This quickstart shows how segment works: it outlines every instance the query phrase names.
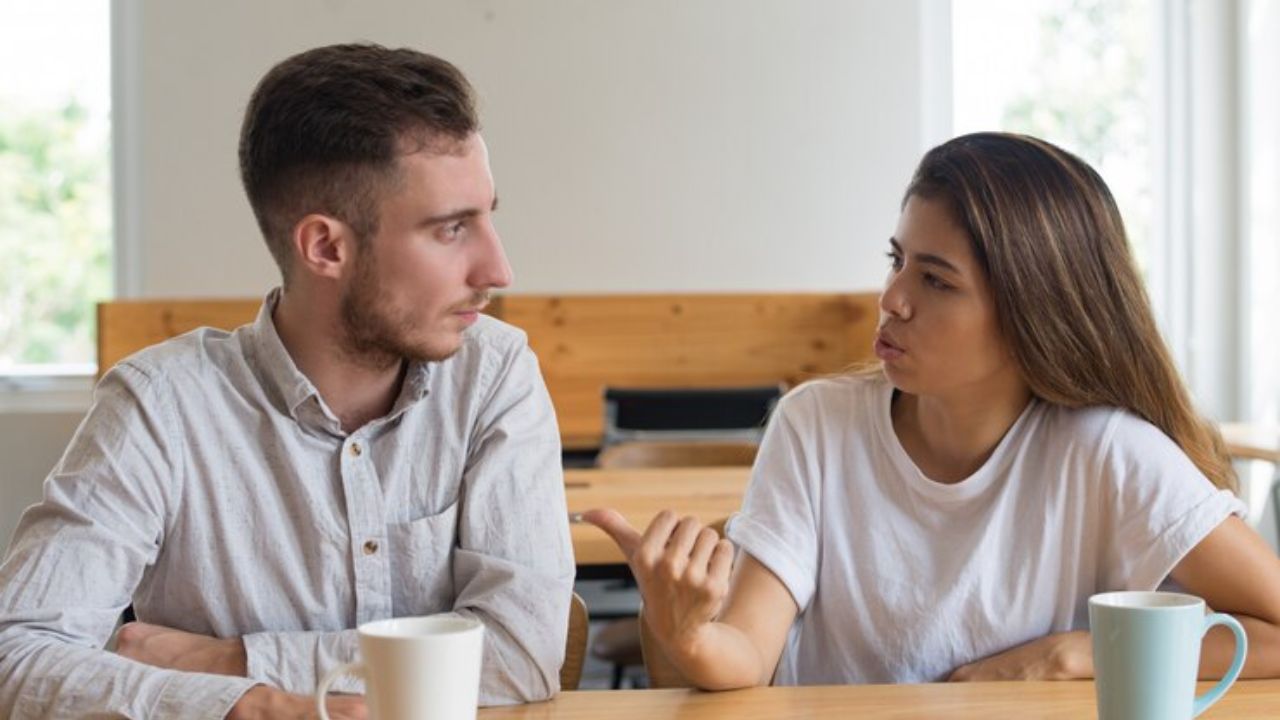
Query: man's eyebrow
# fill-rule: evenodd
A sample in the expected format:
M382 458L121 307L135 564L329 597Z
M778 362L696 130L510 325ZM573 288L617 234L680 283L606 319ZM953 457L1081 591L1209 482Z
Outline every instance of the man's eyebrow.
M962 274L959 268L949 261L938 255L926 253L918 253L914 255L914 259L919 262L940 267L956 274ZM889 241L891 245L898 254L905 254L901 245L895 238L891 237Z
M474 217L480 214L480 211L474 208L469 208L440 215L428 217L421 222L421 225L426 226L445 224L468 218Z
M452 222L477 216L481 211L475 208L468 208L440 215L429 217L423 220L421 226L427 226L445 224ZM496 194L490 206L490 212L496 211L498 207L498 199Z

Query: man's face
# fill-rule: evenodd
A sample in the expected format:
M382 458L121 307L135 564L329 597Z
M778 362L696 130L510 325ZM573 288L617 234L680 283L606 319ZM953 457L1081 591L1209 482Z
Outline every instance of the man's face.
M445 154L431 148L400 157L400 178L380 199L378 232L361 243L354 259L354 270L341 298L341 318L347 353L370 365L385 366L403 360L443 360L459 350L463 331L476 321L479 310L487 303L489 290L509 286L513 276L492 220L496 197L485 144L478 134L474 134Z

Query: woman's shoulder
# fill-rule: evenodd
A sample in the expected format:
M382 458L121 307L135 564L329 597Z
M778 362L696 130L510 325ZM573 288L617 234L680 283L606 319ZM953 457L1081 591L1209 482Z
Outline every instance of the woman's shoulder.
M891 388L882 375L863 375L850 374L824 377L807 381L790 390L778 403L775 414L783 417L792 425L805 430L815 430L824 426L846 428L864 424L873 420L880 409L886 404Z
M1159 427L1128 410L1110 406L1095 406L1071 408L1046 404L1046 421L1042 425L1044 433L1043 439L1046 446L1072 447L1094 459L1094 466L1135 469L1142 468L1154 468L1188 470L1194 468L1181 448Z
M844 374L822 377L806 381L789 390L779 402L779 406L794 410L804 409L811 410L815 408L824 410L837 409L842 410L851 407L865 407L874 403L890 391L887 380L881 375Z

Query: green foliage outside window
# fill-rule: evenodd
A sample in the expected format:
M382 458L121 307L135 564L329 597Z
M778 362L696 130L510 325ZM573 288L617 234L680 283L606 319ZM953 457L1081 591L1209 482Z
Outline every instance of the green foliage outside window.
M71 101L59 109L32 110L0 105L0 369L17 364L40 363L92 363L94 356L94 304L111 293L111 213L109 139L106 127L93 127L83 106Z
M1002 127L1051 140L1093 164L1110 186L1124 217L1130 242L1141 265L1148 261L1148 240L1151 222L1151 124L1150 67L1153 6L1150 0L1049 0L1042 5L1036 57L1031 60L1036 84L1018 95L1004 110Z

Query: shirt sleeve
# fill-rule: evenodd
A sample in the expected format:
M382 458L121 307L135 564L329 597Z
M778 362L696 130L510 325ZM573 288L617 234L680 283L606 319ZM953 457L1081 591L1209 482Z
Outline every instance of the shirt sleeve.
M162 670L121 657L103 649L147 566L153 562L163 540L174 482L174 446L167 434L175 427L165 398L145 372L126 364L109 372L95 391L94 403L57 467L45 481L42 501L25 511L0 570L0 717L55 717L116 716L135 718L222 718L254 683L250 679Z
M547 700L559 691L559 670L564 658L570 600L575 569L568 525L559 435L554 409L533 354L523 337L518 349L488 368L490 377L480 387L491 388L478 413L464 478L453 570L456 591L455 612L480 619L486 627L480 703L488 705Z
M1228 490L1217 489L1167 435L1151 424L1124 413L1117 413L1104 446L1099 476L1103 490L1100 526L1106 537L1100 539L1100 575L1104 589L1153 590L1192 549L1231 514L1243 516L1247 507Z
M246 653L246 676L254 681L298 694L314 694L327 670L358 660L358 635L355 629L338 631L265 631L248 634L242 637ZM333 692L363 694L364 682L354 676L345 675L335 679L329 690Z
M815 591L818 568L819 512L818 470L812 453L805 448L805 436L796 428L814 408L804 398L805 389L801 388L782 400L778 405L762 440L741 511L733 517L726 531L731 541L766 567L786 586L802 613L807 607Z

